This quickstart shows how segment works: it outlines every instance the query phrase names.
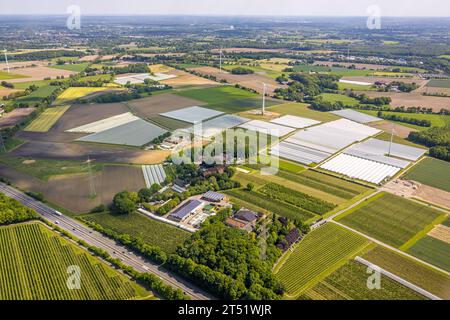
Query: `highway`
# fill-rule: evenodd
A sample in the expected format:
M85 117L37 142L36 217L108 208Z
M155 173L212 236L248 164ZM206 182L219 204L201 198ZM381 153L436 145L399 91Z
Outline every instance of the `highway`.
M81 223L65 215L58 215L54 209L30 197L18 190L5 184L0 182L0 192L13 199L34 210L44 218L50 222L57 225L61 228L78 238L93 246L97 247L106 251L114 258L120 259L123 263L132 267L136 270L143 273L147 272L155 274L166 283L175 288L180 289L193 300L206 300L213 299L212 296L181 278L175 275L151 261L130 251L125 247L116 243L115 241L87 227Z

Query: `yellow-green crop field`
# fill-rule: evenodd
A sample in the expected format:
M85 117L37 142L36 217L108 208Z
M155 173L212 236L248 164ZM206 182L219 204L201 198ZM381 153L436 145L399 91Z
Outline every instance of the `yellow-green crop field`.
M58 107L54 107L48 108L37 118L30 123L23 131L36 132L47 132L59 119L69 108L71 106L62 106Z
M111 90L111 88L99 87L70 87L60 94L53 104L54 105L59 105L82 98L90 94L99 92L107 90Z
M2 245L0 252L0 300L118 300L150 298L151 294L126 277L56 234L40 223L28 223L11 226L0 227L0 241ZM68 281L69 276L73 275L74 266L79 267L80 283L80 289L70 289L67 283L76 283Z

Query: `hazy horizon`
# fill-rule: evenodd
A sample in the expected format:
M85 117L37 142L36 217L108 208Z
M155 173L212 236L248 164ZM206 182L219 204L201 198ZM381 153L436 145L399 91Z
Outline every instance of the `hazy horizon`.
M78 5L81 9L82 14L93 16L150 16L154 15L163 16L175 15L180 16L279 16L302 17L363 17L368 15L367 10L370 6L376 5L380 8L382 17L450 17L450 6L447 0L430 0L426 2L415 0L380 0L376 1L370 0L237 0L136 0L85 0L60 0L56 1L48 0L17 0L2 4L0 15L67 15L67 8L71 5Z

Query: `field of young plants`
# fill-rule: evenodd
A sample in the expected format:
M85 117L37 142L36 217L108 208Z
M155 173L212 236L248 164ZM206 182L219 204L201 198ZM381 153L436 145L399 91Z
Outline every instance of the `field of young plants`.
M119 300L148 297L150 294L127 278L69 242L63 239L39 223L29 223L0 228L0 241L2 245L0 252L0 300ZM81 288L76 290L67 288L68 277L72 274L67 271L69 266L80 266Z
M369 243L366 239L343 228L333 223L329 223L309 233L294 249L290 254L285 261L281 260L281 264L276 271L276 276L285 286L287 295L291 297L296 297L301 294L304 289L318 281L338 268L350 258L355 255L360 251Z
M378 290L372 290L367 288L367 267L355 261L350 261L313 287L301 295L300 299L327 300L421 300L425 298L414 291L387 277L382 275L381 279L382 287Z
M291 189L285 187L274 183L269 183L259 190L259 192L265 195L270 199L279 200L299 207L317 214L321 215L325 213L334 209L335 205L301 192Z

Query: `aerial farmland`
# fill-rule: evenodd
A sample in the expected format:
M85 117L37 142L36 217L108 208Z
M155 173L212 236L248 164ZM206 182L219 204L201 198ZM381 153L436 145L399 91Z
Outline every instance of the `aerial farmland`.
M1 26L9 32L0 34L4 49L0 58L0 294L0 300L156 300L185 300L187 309L193 300L260 301L307 306L310 300L450 300L450 75L448 34L450 19L429 20L386 17L381 29L366 29L364 17L323 18L214 16L144 16L144 2L139 16L82 16L80 29L70 29L57 19L36 15L32 31L23 16L0 16ZM78 274L82 274L80 288L73 290Z

